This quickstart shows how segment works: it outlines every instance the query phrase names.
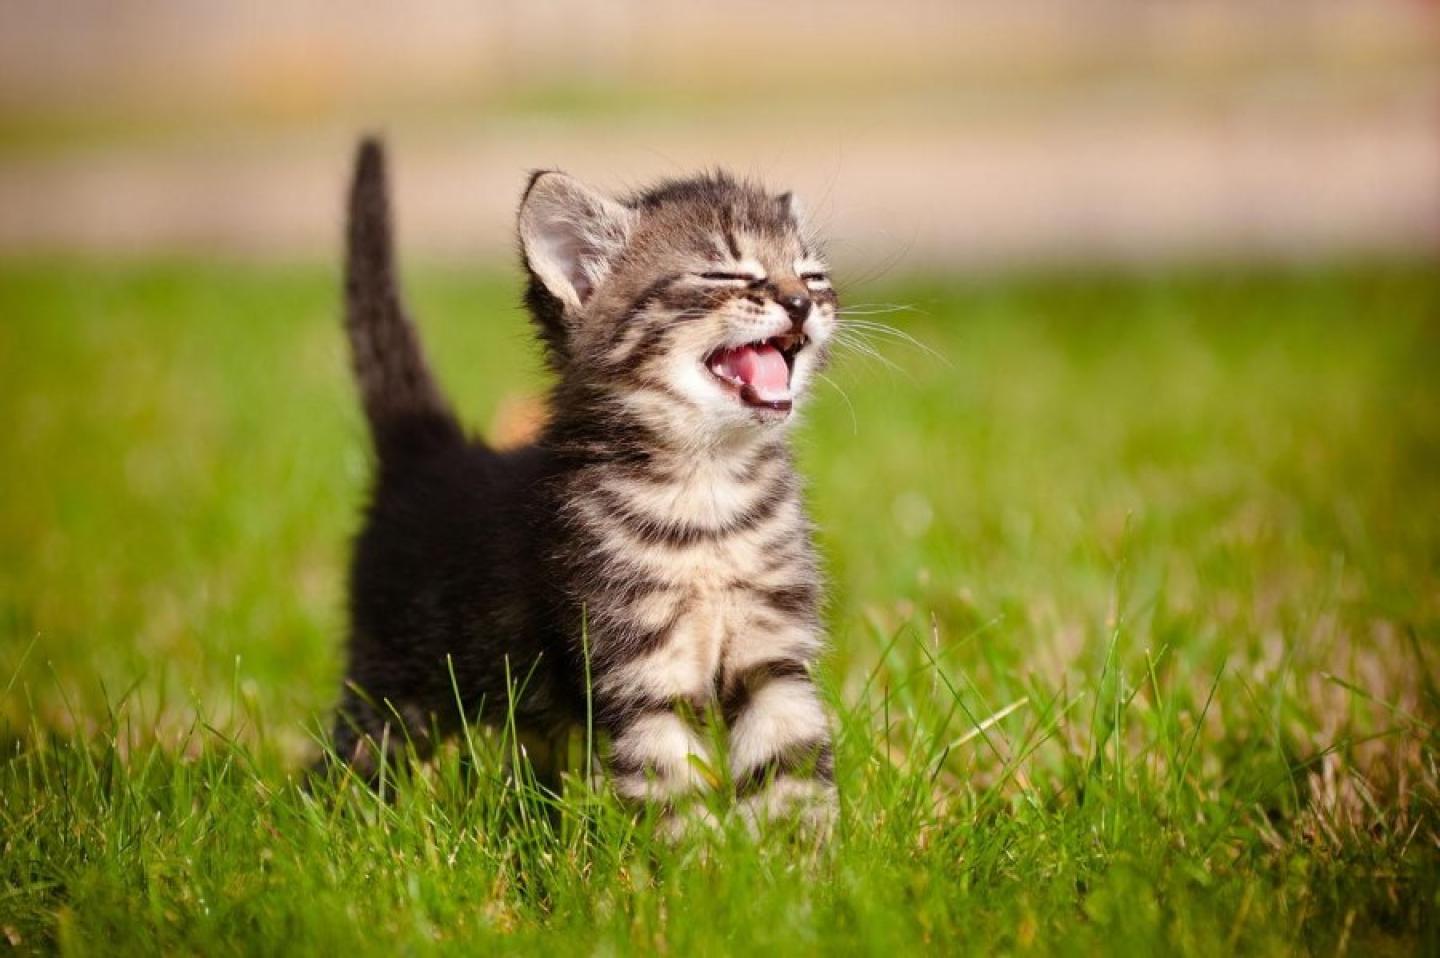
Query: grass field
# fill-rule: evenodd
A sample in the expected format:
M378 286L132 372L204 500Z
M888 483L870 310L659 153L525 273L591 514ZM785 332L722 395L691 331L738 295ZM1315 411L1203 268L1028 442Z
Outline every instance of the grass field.
M163 953L724 952L1405 953L1440 951L1440 272L1387 264L1304 271L896 282L848 292L850 303L908 303L914 310L882 315L943 357L881 336L874 344L897 370L855 353L840 360L798 437L832 584L827 684L838 711L841 824L826 849L782 833L759 845L738 831L665 846L577 775L557 800L508 769L508 736L484 730L387 783L385 801L359 788L296 786L339 680L344 552L366 481L367 450L346 372L330 270L181 263L110 265L63 260L0 263L0 943L73 954ZM439 369L471 422L483 427L541 382L510 274L414 273L411 293Z

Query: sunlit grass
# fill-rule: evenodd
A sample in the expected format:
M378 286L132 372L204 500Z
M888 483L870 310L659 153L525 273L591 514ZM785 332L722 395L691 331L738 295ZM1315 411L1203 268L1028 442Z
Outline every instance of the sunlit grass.
M828 850L783 834L758 845L737 830L668 847L577 774L558 798L535 789L503 731L476 730L423 769L394 769L383 800L338 778L306 793L295 784L338 686L344 552L367 474L364 438L348 383L330 271L173 263L122 267L62 261L0 265L0 875L0 937L20 946L83 952L371 952L458 950L739 952L784 951L1423 951L1437 949L1440 557L1440 275L1418 267L1371 266L1310 272L912 282L846 292L850 301L911 306L882 316L941 355L880 336L873 343L897 370L857 353L840 356L799 440L832 584L826 685L837 708L841 824ZM420 270L409 283L437 365L470 421L485 428L506 398L533 393L542 382L511 278Z

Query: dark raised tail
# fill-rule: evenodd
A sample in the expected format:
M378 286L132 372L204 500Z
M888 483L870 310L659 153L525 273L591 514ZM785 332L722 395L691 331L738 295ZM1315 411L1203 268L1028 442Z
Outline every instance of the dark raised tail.
M366 138L359 145L349 200L346 273L346 324L354 368L381 467L398 465L408 459L463 442L463 432L427 367L416 329L402 304L395 270L384 150L378 139Z

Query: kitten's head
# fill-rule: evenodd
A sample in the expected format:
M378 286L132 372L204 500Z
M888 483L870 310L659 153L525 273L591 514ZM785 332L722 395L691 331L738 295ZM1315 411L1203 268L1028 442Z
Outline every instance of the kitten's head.
M530 280L528 301L554 368L563 379L675 436L699 441L786 424L823 362L836 321L836 298L825 266L789 194L774 195L720 173L670 182L623 200L611 199L557 171L533 175L519 211L519 237Z

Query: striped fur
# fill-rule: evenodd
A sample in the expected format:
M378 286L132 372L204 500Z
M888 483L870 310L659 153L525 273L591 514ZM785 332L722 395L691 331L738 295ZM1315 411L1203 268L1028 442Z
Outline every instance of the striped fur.
M533 176L520 206L519 233L529 280L527 300L555 375L549 424L535 446L502 454L462 438L429 374L395 289L379 146L362 145L352 197L347 314L357 376L382 463L351 568L349 691L336 724L337 752L362 770L373 770L377 743L414 742L420 751L456 725L456 694L466 717L496 721L510 712L539 741L551 742L585 712L587 670L596 718L611 740L608 765L621 796L673 805L706 785L712 735L700 725L716 716L728 729L727 776L743 808L758 818L803 806L812 817L834 808L829 720L811 677L824 643L819 614L822 586L810 525L785 436L796 415L747 402L706 364L717 349L754 339L804 344L788 351L792 403L801 407L836 323L836 301L819 254L788 199L718 174L669 183L622 201L602 196L558 172Z

